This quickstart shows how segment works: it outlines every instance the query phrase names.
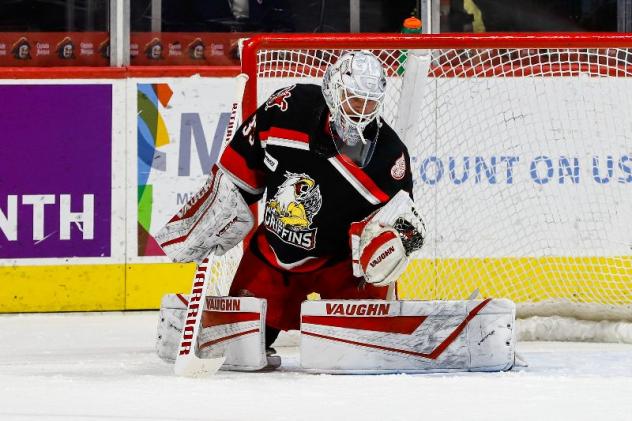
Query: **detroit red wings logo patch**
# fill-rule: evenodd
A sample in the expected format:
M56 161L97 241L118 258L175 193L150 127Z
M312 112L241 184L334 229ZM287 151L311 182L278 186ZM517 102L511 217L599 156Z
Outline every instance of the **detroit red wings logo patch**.
M392 168L391 169L391 176L396 180L400 180L404 177L406 170L406 162L404 154L402 153L401 157L396 160Z
M292 86L282 89L272 96L266 101L265 110L267 110L275 106L279 108L283 113L288 109L288 104L287 100L291 95L291 90L296 86L292 84Z

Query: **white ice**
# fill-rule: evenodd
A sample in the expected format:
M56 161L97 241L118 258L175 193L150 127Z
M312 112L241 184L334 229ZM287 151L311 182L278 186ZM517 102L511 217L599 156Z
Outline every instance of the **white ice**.
M205 379L176 378L172 373L172 366L162 362L154 353L154 337L157 320L157 312L131 312L127 313L89 313L0 315L0 420L222 420L381 420L632 420L632 345L571 343L519 343L519 351L529 363L528 368L510 372L485 374L479 373L416 375L344 376L302 374L299 369L298 356L296 348L278 348L283 360L282 370L270 373L221 373Z

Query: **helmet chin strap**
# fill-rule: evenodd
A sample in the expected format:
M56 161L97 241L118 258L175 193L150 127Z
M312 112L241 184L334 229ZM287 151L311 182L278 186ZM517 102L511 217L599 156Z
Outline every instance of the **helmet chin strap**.
M363 130L360 130L358 126L354 127L358 134L362 143L365 145L367 144L367 143L363 134Z

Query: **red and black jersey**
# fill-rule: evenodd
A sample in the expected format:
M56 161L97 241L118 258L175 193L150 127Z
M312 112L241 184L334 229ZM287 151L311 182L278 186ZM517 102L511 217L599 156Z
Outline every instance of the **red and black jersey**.
M328 122L328 110L319 85L298 84L277 91L250 117L243 123L221 157L219 165L248 197L259 199L265 195L263 220L251 242L254 251L276 267L296 272L309 271L350 256L348 230L351 223L365 218L402 189L412 195L412 178L408 151L397 135L385 122L381 125L371 160L362 169L336 150Z

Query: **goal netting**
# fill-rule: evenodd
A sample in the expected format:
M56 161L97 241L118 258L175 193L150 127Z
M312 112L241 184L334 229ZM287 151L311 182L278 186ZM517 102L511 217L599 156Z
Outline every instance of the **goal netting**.
M411 156L415 199L429 230L426 245L412 261L398 286L401 299L464 299L477 287L483 297L507 297L517 302L519 317L547 316L559 326L562 317L615 322L632 321L632 53L632 37L624 35L577 35L411 36L381 35L326 35L258 37L245 42L241 65L250 77L243 102L244 114L249 114L276 89L295 83L318 83L328 65L346 50L369 49L380 58L388 74L387 96L383 116L406 143ZM544 329L538 317L537 329Z

